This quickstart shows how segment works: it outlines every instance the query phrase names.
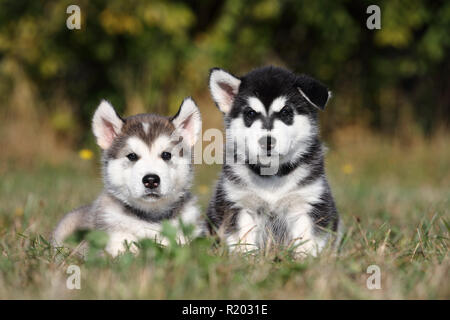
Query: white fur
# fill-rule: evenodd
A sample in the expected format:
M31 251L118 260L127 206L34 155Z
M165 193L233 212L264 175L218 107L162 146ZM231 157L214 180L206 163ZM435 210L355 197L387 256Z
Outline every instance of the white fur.
M126 145L121 152L124 155L117 159L109 160L106 168L109 181L114 191L114 195L122 201L138 209L154 211L163 210L179 199L183 193L183 189L186 185L185 180L191 180L189 164L178 160L179 156L173 152L171 160L166 161L161 158L162 151L170 151L171 140L169 136L163 135L156 138L150 146L139 138L135 136L128 138ZM114 203L107 203L107 207L103 204L98 205L102 213L102 221L107 225L115 227L109 229L110 240L106 249L113 257L125 249L124 241L131 243L142 238L150 238L164 245L168 244L168 240L161 236L161 224L148 222L126 214L121 205ZM159 190L161 197L156 199L146 197L146 189L142 182L142 178L148 174L157 174L161 180ZM200 212L193 198L189 203L185 204L180 216L183 223L197 225ZM139 159L135 162L130 162L125 156L132 152L136 153ZM187 241L179 228L178 237L178 243L186 243ZM169 221L178 228L178 219ZM194 237L200 233L198 226L195 230Z
M108 178L113 190L114 195L122 201L138 209L154 211L163 210L179 199L183 192L182 188L186 185L185 180L191 180L189 162L177 161L180 157L173 152L171 160L166 161L161 158L162 151L170 151L171 138L163 134L154 140L150 147L136 135L128 138L126 145L122 151L122 156L117 159L109 160L106 169ZM121 205L108 203L106 209L103 204L99 206L102 213L102 222L114 227L109 229L110 240L106 249L110 254L114 256L125 250L125 241L131 243L142 238L150 238L164 245L168 244L168 240L161 236L161 225L157 223L150 223L125 213ZM156 199L146 197L146 189L142 182L142 178L148 174L157 174L161 180L159 190L161 197ZM180 216L183 223L197 225L200 212L196 205L195 200L191 200L183 209ZM125 156L132 152L136 153L139 158L136 162L130 162ZM177 238L180 243L186 243L188 239L179 230ZM177 219L170 221L174 226L178 227ZM194 237L200 233L200 229L196 227ZM136 249L132 245L131 250Z
M263 104L258 98L254 97L250 97L246 100L248 100L248 104L250 108L251 108L256 112L260 113L265 116L267 115L266 112L266 110Z
M230 111L235 97L238 92L241 80L222 70L218 69L212 71L209 81L210 90L213 98L216 103L221 111L226 114ZM233 90L231 94L221 88L219 84L224 84L228 86Z
M198 108L194 101L190 98L186 98L183 102L177 115L172 121L177 129L174 135L179 135L186 139L190 147L194 145L198 139L201 134L202 124L201 116Z
M148 123L142 123L143 129L146 135L147 133L148 135L149 129L150 124Z
M236 142L238 158L242 164L246 148L248 149L248 155L251 163L256 163L255 159L259 158L266 162L271 161L280 164L288 161L304 151L308 146L308 138L314 133L314 129L307 116L301 115L295 115L293 125L287 125L279 119L275 119L272 130L264 129L260 119L254 121L250 127L246 127L242 116L232 121L227 132L227 148L234 148L234 142ZM272 151L271 157L266 157L264 150L259 147L258 139L268 135L274 137L277 141L275 147Z
M136 247L134 243L137 239L134 234L126 232L108 232L109 239L105 249L110 255L114 257L126 250L127 244L132 252L137 252Z
M323 180L320 179L315 182L300 188L298 186L296 182L307 176L309 172L305 166L300 166L287 176L276 176L263 178L250 173L244 166L234 166L235 173L245 182L246 186L241 187L227 181L224 185L228 200L240 203L245 203L250 210L255 211L262 205L272 211L278 211L285 207L291 207L294 203L296 207L303 206L304 203L315 203L320 201L320 197L324 189ZM308 211L309 207L301 207L302 211Z
M116 191L116 196L123 201L138 208L146 210L150 206L154 209L159 206L164 207L180 194L182 191L179 186L184 186L183 179L190 179L189 175L190 171L189 164L184 161L180 161L180 157L174 152L170 161L166 161L161 158L162 151L171 151L170 146L170 137L164 135L157 138L150 147L143 141L139 138L135 136L129 138L122 157L108 161L106 169L109 181ZM149 174L155 174L159 176L161 180L159 190L161 198L157 199L146 197L146 189L142 182L142 178ZM138 161L132 163L126 157L126 155L133 152L139 156Z
M295 247L295 251L299 257L310 254L313 256L317 256L320 251L324 248L326 244L328 239L328 235L318 236L314 236L313 223L309 215L305 214L292 214L287 218L291 227L290 230L293 240L290 245Z
M93 118L92 125L94 134L97 140L97 144L104 150L109 148L116 136L120 133L123 123L123 122L117 115L114 109L110 103L105 100L102 100L95 113Z
M237 232L232 234L227 237L226 241L231 251L236 252L246 252L258 249L257 242L257 234L258 230L257 228L257 224L252 215L245 210L241 210L238 218L237 225Z
M236 232L227 236L226 241L230 247L246 251L252 250L258 247L258 238L263 231L266 216L257 213L258 209L265 208L267 212L272 212L287 221L288 231L293 239L291 246L296 246L295 252L299 254L309 254L316 255L325 245L327 240L326 236L315 236L314 231L314 225L308 213L311 209L311 204L317 203L321 201L320 197L324 190L324 183L322 179L300 188L296 185L296 181L307 175L308 170L301 166L294 170L289 176L264 178L249 174L247 169L235 165L235 171L245 183L246 187L240 187L225 180L224 188L227 198L245 208L240 211Z
M180 216L181 222L186 225L188 224L196 226L192 235L192 237L196 237L200 235L202 230L198 226L199 221L201 213L199 209L196 204L196 199L192 199L189 203L186 204L183 211ZM190 240L184 236L181 231L179 227L179 220L173 220L171 224L178 228L177 239L178 243L183 244L187 243Z
M285 106L287 99L285 96L280 96L273 100L269 109L271 114L274 113L278 112Z
M297 182L305 178L310 173L310 168L306 165L300 165L288 175L282 176L261 177L251 173L244 164L233 165L233 171L243 181L242 185L237 185L227 180L224 181L224 188L227 198L238 205L241 209L237 223L237 231L227 236L226 242L232 247L237 247L241 250L251 250L260 246L261 236L264 232L267 216L257 213L262 207L265 212L277 214L279 218L285 219L289 234L293 239L291 245L297 246L295 250L299 255L307 253L315 255L322 249L326 242L325 236L316 236L314 232L314 224L309 215L312 205L321 201L321 196L325 189L323 180L319 179L312 183L302 187L298 186ZM258 156L263 159L261 149L258 144L258 139L269 134L277 140L274 152L280 164L295 159L305 152L309 146L310 139L315 133L315 128L311 123L308 117L303 115L295 115L293 125L287 125L279 119L275 120L272 130L263 129L261 120L257 120L247 129L241 116L233 120L227 132L227 139L237 140L238 158L244 158L245 144L248 149L250 158ZM286 97L280 96L271 103L269 114L280 111L285 105ZM259 100L249 98L249 106L258 111L265 107ZM227 148L235 145L227 140Z
M126 241L132 252L136 252L137 248L134 243L140 239L146 238L154 240L163 245L168 245L168 240L161 235L161 224L148 222L142 220L134 216L127 215L123 210L122 206L116 203L107 202L106 208L103 202L101 197L94 205L96 210L100 212L102 222L111 226L107 232L109 236L109 240L105 250L113 256L115 256L126 249ZM181 221L185 224L198 224L200 212L193 198L186 206L180 216ZM178 228L177 241L181 244L187 243L188 239L184 237L180 228ZM179 227L178 219L169 221L174 226ZM193 236L200 234L200 229L196 228Z
M287 159L295 158L296 155L304 152L307 146L307 142L314 132L313 127L308 117L303 115L294 115L294 123L291 125L287 125L279 119L275 119L273 128L270 133L277 141L274 151L280 155L280 162L284 162Z
M136 252L137 248L133 243L142 238L151 238L164 245L168 244L168 240L161 236L161 223L148 222L131 213L125 204L149 214L159 215L172 209L182 210L176 217L167 221L178 229L177 239L180 244L186 243L189 239L185 238L179 225L179 218L185 224L195 224L194 236L199 235L201 231L199 219L200 212L196 204L196 199L192 198L178 207L192 181L192 175L190 159L186 160L190 155L186 153L180 154L172 151L173 147L173 138L166 135L159 135L149 145L136 136L128 137L123 148L118 151L115 158L110 158L104 153L105 165L103 169L106 190L96 199L92 205L83 207L68 214L62 219L53 233L54 244L62 243L64 239L77 228L100 229L106 232L110 236L105 250L115 257L126 248L124 244L128 242L132 251ZM123 122L108 102L102 101L97 109L93 118L93 130L99 145L102 149L108 149L121 131ZM185 138L181 144L183 148L192 146L201 131L201 121L198 109L192 99L186 99L183 103L177 117L172 121L176 128L180 130ZM160 177L160 185L151 192L153 196L150 196L142 181L144 176L154 173ZM161 155L164 151L173 153L170 160L163 160ZM126 157L131 153L137 153L138 161L132 161ZM144 132L148 133L150 129L150 123L141 123Z

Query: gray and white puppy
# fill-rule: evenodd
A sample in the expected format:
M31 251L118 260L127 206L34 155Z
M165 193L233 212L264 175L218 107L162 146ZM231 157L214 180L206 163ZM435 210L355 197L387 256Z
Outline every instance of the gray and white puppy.
M160 234L162 221L167 220L179 229L179 219L185 224L192 224L199 226L198 221L200 214L196 204L196 198L189 192L193 176L193 168L191 158L191 149L201 133L201 120L200 113L195 103L190 97L183 101L177 114L171 118L150 114L140 114L123 119L119 117L110 103L102 101L95 112L92 124L94 134L102 151L104 190L92 204L77 209L67 214L59 223L53 233L52 239L55 246L60 246L66 237L79 229L96 229L105 231L110 237L105 250L114 256L125 250L125 243L129 244L142 238L151 238L165 245L168 241ZM182 244L186 241L180 229L178 239ZM197 227L196 234L201 231ZM137 248L132 245L132 251Z
M273 246L294 248L294 252L299 255L318 254L338 232L340 221L325 173L324 164L324 153L319 136L318 111L324 109L330 97L330 92L322 83L306 75L297 75L285 69L276 67L263 67L252 71L242 77L237 77L221 69L216 68L211 70L209 82L210 91L214 101L224 116L227 141L225 149L226 157L223 169L207 212L208 228L211 234L216 234L233 249L245 250L266 249Z

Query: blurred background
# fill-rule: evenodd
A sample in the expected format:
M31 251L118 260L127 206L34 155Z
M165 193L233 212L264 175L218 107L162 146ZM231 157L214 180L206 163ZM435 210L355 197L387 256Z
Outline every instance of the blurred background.
M183 98L190 95L199 103L204 119L204 127L222 127L221 115L215 108L208 91L207 82L209 69L218 66L240 75L258 66L272 64L286 67L298 73L307 73L327 84L335 95L322 116L322 135L332 144L336 135L343 132L353 136L361 131L382 134L390 139L395 136L407 145L419 136L430 137L447 129L450 113L450 1L403 0L375 1L280 1L270 0L250 1L230 0L208 1L116 1L112 0L78 1L38 1L0 0L0 155L3 165L32 165L41 161L55 163L66 161L81 149L96 150L90 127L91 117L101 98L109 99L121 114L128 115L143 112L155 112L167 115L174 114ZM81 13L81 30L69 30L66 26L66 8L72 4L80 5ZM381 7L381 30L368 30L366 7L376 3Z

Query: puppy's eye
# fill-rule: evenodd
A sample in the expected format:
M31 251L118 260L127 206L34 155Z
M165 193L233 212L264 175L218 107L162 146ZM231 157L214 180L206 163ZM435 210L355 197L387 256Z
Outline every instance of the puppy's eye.
M249 108L247 108L244 113L245 116L251 119L255 118L257 115L257 114L253 109Z
M138 156L134 153L131 153L126 156L130 161L134 162L138 160Z
M166 161L170 160L172 156L170 152L162 152L161 157L162 159Z
M282 108L279 113L280 113L280 115L284 117L289 116L292 114L292 111L290 107L285 106L285 107Z

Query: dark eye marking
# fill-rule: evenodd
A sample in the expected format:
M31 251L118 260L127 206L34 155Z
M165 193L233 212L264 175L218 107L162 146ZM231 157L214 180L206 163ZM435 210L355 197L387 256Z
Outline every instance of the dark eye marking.
M251 108L250 107L246 107L243 112L243 116L244 124L247 126L245 127L250 127L255 120L259 117L259 113L255 111Z
M279 112L280 115L283 116L287 116L292 115L293 112L291 107L287 106L284 106Z
M168 161L171 159L172 155L170 152L168 152L164 151L163 153L162 151L161 157L163 160Z
M138 160L138 157L136 153L131 153L126 156L130 161L134 162Z
M278 116L280 120L287 124L292 124L293 120L294 113L293 109L289 106L285 106L278 112Z
M259 114L251 108L250 109L249 107L244 110L244 116L248 118L248 119L252 119L257 118L255 117Z

